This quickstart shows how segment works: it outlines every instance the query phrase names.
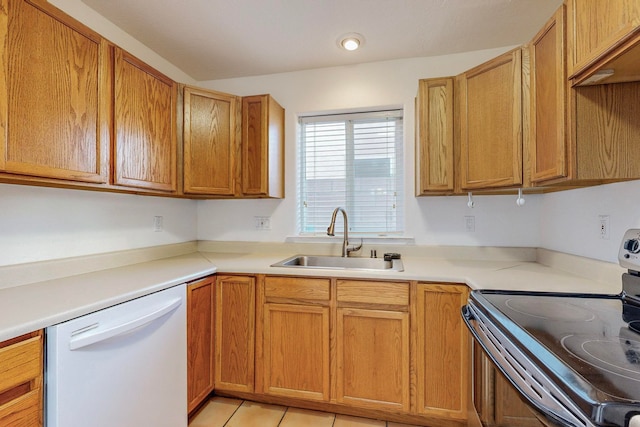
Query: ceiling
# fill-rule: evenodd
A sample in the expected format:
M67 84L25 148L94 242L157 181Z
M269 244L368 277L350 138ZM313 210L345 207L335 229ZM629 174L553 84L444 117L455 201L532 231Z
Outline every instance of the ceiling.
M89 6L198 81L270 74L326 67L406 58L434 56L522 44L530 40L561 4L563 0L134 0L82 0ZM353 32L364 35L364 45L358 50L350 53L337 47L341 35Z

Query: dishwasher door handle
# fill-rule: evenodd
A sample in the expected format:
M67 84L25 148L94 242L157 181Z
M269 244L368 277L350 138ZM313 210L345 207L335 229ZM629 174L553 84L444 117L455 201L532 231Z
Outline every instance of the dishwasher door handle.
M87 332L79 335L73 336L69 342L69 348L71 351L80 349L111 338L116 336L125 334L133 330L147 325L157 319L177 309L182 303L182 298L177 298L164 305L159 308L154 308L150 311L142 314L134 319L118 324L103 330L91 333Z

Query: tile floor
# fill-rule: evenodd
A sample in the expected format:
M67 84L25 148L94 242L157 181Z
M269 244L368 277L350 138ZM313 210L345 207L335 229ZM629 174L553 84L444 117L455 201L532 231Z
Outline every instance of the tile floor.
M220 397L213 397L205 407L189 422L189 427L333 427L415 427L409 425L329 413L299 409Z

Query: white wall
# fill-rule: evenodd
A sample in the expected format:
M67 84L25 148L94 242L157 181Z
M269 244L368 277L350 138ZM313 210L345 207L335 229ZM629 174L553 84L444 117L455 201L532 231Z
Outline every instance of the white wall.
M506 48L431 58L419 58L247 78L202 82L201 86L242 95L270 93L287 109L286 142L286 198L282 200L242 200L196 201L0 184L0 266L28 262L182 242L197 239L281 242L296 233L295 217L296 119L299 113L381 106L403 106L405 110L405 150L406 222L407 236L414 237L417 244L434 245L527 246L541 247L613 262L624 230L631 227L640 227L640 217L633 208L640 192L640 181L546 194L528 196L525 208L516 208L514 196L477 196L474 210L467 209L465 197L413 198L414 102L418 79L457 74L503 52ZM50 0L58 7L177 81L194 84L190 77L89 8L80 0ZM598 233L598 215L611 215L610 240L600 240ZM271 230L257 232L254 228L253 216L271 216ZM164 233L154 233L152 223L154 215L164 215ZM468 214L475 216L476 232L465 232L465 218Z
M103 37L120 47L121 47L174 80L183 83L193 83L194 79L185 73L175 65L166 60L92 9L80 0L49 0L49 2L66 13L98 33Z
M17 185L0 184L0 266L152 246L192 241L197 239L196 218L197 212L196 201L100 192L34 187ZM153 216L163 216L164 231L155 233L153 225Z
M617 254L624 232L630 228L640 228L640 181L626 182L546 194L543 198L541 209L540 223L541 245L546 248L611 262L617 262ZM606 240L601 239L599 233L599 215L610 215L610 238Z
M514 196L488 196L476 198L477 208L468 210L465 197L442 197L414 198L414 102L418 79L455 75L502 53L506 48L431 58L418 58L305 71L256 77L200 82L200 86L241 95L269 93L286 109L285 145L286 149L286 198L282 200L201 201L198 207L198 234L200 239L209 240L281 241L296 234L296 143L297 115L302 113L384 106L403 106L405 113L405 187L406 235L414 238L417 244L460 245L539 246L539 218L540 196L529 196L525 208L516 208ZM253 216L271 216L271 231L255 231ZM476 231L471 233L465 231L465 215L475 215Z

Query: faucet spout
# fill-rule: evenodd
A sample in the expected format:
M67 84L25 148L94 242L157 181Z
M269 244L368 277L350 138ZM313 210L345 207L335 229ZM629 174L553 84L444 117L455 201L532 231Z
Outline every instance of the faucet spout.
M362 246L362 242L357 246L350 246L348 240L348 219L346 211L342 207L337 207L332 214L330 225L327 229L327 233L330 237L335 235L335 223L338 212L341 212L343 216L344 226L344 235L342 247L341 257L348 257L350 252L352 252L360 250Z

